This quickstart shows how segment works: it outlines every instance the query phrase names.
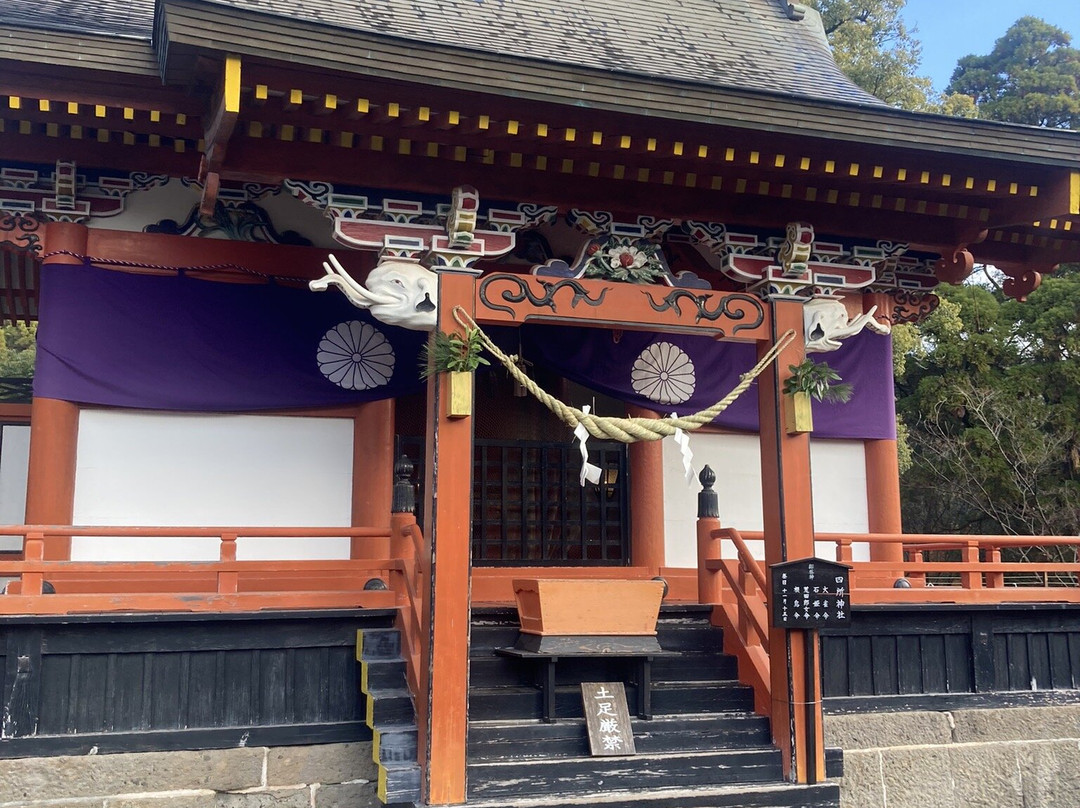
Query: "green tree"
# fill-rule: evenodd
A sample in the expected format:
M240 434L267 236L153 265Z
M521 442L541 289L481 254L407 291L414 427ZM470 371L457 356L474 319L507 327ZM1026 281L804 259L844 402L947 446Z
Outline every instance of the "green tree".
M1049 127L1080 129L1080 50L1071 47L1071 39L1068 33L1034 16L1025 16L1016 21L996 43L991 53L983 56L969 55L960 59L946 92L963 94L974 98L980 118Z
M1023 303L1005 299L998 291L971 285L942 289L942 306L920 327L920 339L904 341L904 367L898 377L898 408L908 426L907 435L913 463L904 474L905 529L913 532L1013 534L1026 535L1074 534L1080 530L1080 325L1080 274L1049 278Z
M36 339L37 323L26 324L21 322L14 325L5 325L0 328L0 378L32 378L36 352Z
M921 45L912 31L907 28L900 14L907 0L815 0L838 65L856 84L890 105L909 110L934 111L931 80L918 74L921 56Z

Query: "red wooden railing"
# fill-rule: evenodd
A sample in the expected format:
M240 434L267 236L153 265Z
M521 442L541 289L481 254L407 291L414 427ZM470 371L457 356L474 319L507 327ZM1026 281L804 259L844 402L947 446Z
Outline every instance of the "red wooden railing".
M390 579L399 609L396 624L401 633L402 655L406 663L406 672L411 692L415 695L420 693L422 646L423 609L422 582L425 574L420 560L424 558L424 539L413 513L396 513L392 515L391 540L391 552L398 561L398 566L392 570Z
M1075 559L1080 551L1080 537L1030 536L957 536L926 534L847 534L817 533L814 540L835 544L835 560L852 566L849 580L853 605L900 603L940 603L983 604L1025 602L1059 602L1080 603L1080 565L1075 561L1043 561L1002 562L1002 549L1065 548L1063 555ZM745 541L763 539L763 533L716 527L716 519L706 518L698 522L699 572L699 601L715 606L714 620L725 628L725 650L739 657L741 677L755 688L757 710L766 711L769 701L768 623L766 577L763 564L754 558ZM901 546L904 559L885 561L853 561L853 544ZM952 560L926 560L930 551L952 551ZM735 558L722 558L722 542L727 540L735 547Z
M0 527L0 535L23 536L22 559L0 561L0 578L8 578L7 593L0 596L0 614L54 614L129 611L246 611L276 609L349 608L395 608L395 592L364 589L365 584L374 577L386 581L401 567L401 560L386 557L390 536L388 529L357 527L338 528L230 527L88 527L17 525ZM108 562L45 560L45 548L50 539L65 539L76 536L94 538L135 537L147 540L193 537L218 538L220 551L216 561ZM286 538L299 542L318 537L349 537L355 546L371 545L365 557L342 560L236 560L237 539L249 537ZM45 594L47 581L56 594Z
M755 693L755 709L760 713L768 715L771 710L766 578L763 567L753 556L739 532L732 528L706 529L704 536L699 536L699 576L722 582L718 592L713 592L711 602L717 607L715 615L723 626L725 651L734 654L739 660L740 673L745 682L752 685ZM731 541L736 549L736 559L721 559L720 547L723 540Z

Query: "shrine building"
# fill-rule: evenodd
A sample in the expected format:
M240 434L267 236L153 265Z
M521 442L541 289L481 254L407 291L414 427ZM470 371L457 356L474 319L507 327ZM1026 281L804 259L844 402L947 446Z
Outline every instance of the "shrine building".
M1074 564L1008 562L1010 547L1078 546L1075 537L927 536L902 532L891 331L935 311L939 283L962 284L979 264L1004 272L1003 294L1023 301L1061 263L1080 261L1080 133L895 110L856 86L835 65L819 15L805 4L768 0L569 2L470 0L140 0L7 2L0 11L0 305L4 324L37 327L34 379L0 379L0 679L5 707L0 735L0 805L135 798L198 805L739 806L829 808L917 804L948 790L959 806L1007 739L1034 743L1012 789L1032 805L1076 805L1077 732L1014 738L1009 709L1037 710L1039 726L1073 723L1080 684L1080 595ZM970 742L971 765L900 795L910 763L880 726L915 726L922 745ZM849 401L810 401L804 378L825 362L852 391Z

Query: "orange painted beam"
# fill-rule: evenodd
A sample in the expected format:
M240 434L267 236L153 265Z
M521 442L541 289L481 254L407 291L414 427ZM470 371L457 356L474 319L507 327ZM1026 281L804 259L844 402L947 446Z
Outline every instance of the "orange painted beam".
M53 237L54 225L49 224L45 253L62 249L96 258L185 268L214 267L230 264L252 272L270 276L296 278L302 282L319 277L325 272L322 267L328 251L322 248L194 238L190 237L99 229L90 230L85 243L78 249L58 243ZM237 280L260 279L238 271ZM216 271L214 277L220 279L221 273ZM59 257L50 260L65 262Z
M420 560L424 572L421 590L426 607L422 622L424 646L421 655L421 693L417 700L423 797L429 805L459 804L465 801L470 601L472 462L473 417L449 418L450 374L433 374L428 383L428 420L424 533L428 550ZM475 295L472 275L444 272L439 275L439 328L447 333L460 330L451 312L458 305L472 316Z
M759 343L759 353L764 353L779 335L792 328L798 336L758 378L765 550L767 565L814 556L814 541L809 440L809 434L786 434L784 407L787 403L780 392L785 379L790 375L789 366L799 364L804 358L803 315L801 302L778 300L772 303L772 342ZM782 751L785 775L794 782L806 782L816 779L819 771L823 773L823 742L809 745L806 703L813 700L813 694L806 691L807 634L800 631L785 631L772 626L769 635L769 651L772 701L772 726L775 741ZM821 704L815 703L817 735L821 732ZM808 760L808 748L814 748L816 753ZM771 572L765 573L771 588Z
M628 330L661 330L672 333L690 333L748 341L768 339L768 315L759 298L750 294L707 290L676 289L659 285L639 285L590 279L550 279L518 274L494 273L483 277L477 285L476 319L479 324L505 325L527 321L550 322L622 328Z
M662 442L657 440L633 443L628 446L630 477L631 563L636 566L659 570L665 564L665 546L663 450ZM628 416L640 418L658 418L658 413L645 408L632 405L628 407Z

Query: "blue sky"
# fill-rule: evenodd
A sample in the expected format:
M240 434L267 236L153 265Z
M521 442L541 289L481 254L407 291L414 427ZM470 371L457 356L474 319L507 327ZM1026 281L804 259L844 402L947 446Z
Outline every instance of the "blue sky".
M1080 0L925 0L907 0L903 16L909 27L918 26L916 36L922 43L922 74L932 78L936 90L944 90L959 58L972 53L982 55L990 53L996 40L1021 16L1028 15L1039 17L1071 33L1073 47L1080 47Z

